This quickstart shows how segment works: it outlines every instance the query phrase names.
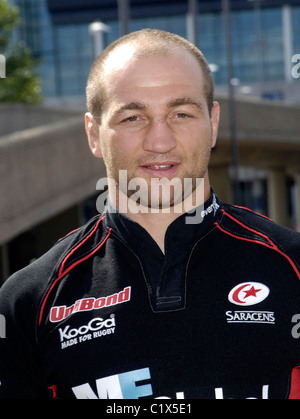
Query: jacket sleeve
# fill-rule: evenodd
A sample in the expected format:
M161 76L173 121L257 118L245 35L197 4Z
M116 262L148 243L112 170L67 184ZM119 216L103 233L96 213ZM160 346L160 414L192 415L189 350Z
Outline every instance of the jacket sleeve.
M2 332L0 340L0 399L44 399L49 397L50 393L43 381L42 366L42 362L35 336L36 298L36 291L32 291L34 279L29 273L27 267L7 280L0 290L0 309L2 328Z
M60 240L47 252L33 263L11 276L0 289L0 313L2 320L5 319L6 327L5 337L0 338L0 399L45 399L54 397L52 389L46 381L46 377L44 361L40 338L42 327L38 329L38 317L41 303L45 294L51 285L53 277L57 274L60 265L70 251L93 227L98 218L95 218L83 228L72 232Z

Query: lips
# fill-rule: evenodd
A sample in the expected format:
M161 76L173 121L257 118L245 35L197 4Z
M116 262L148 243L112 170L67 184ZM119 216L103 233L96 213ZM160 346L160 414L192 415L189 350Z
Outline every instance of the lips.
M171 168L173 166L171 165L164 164L158 165L160 164L156 164L154 165L148 165L143 167L146 167L147 169L156 170L167 170Z
M157 177L167 177L174 176L178 169L179 165L179 163L175 162L150 162L140 166L144 171L152 176Z

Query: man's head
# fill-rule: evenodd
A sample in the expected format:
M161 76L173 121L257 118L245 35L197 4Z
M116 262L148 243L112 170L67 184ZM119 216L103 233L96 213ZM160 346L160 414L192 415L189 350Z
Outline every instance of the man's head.
M152 180L165 178L175 182L172 187L171 206L183 199L182 186L187 178L193 181L190 195L194 192L197 179L204 178L207 193L209 193L208 166L211 150L215 146L219 117L219 108L217 103L213 101L213 82L210 70L201 52L191 44L178 36L157 30L143 30L123 37L108 47L93 65L88 81L87 92L88 113L86 115L86 129L91 150L96 157L102 157L106 166L108 177L116 183L123 194L129 197L133 194L128 187L131 180L140 179L146 182L143 205L147 205L154 195L151 185ZM127 173L127 189L122 188L119 182L119 174L121 170ZM157 207L165 207L160 196L156 203Z
M142 57L157 56L162 56L169 53L173 53L177 50L185 50L194 56L199 63L205 79L205 93L209 112L212 109L214 97L214 83L210 68L205 58L200 50L187 40L177 35L164 31L152 29L145 29L131 33L120 38L108 46L93 64L88 79L86 91L87 103L87 108L94 118L101 120L101 116L107 100L106 83L107 65L111 63L115 67L120 63L127 59L138 59Z

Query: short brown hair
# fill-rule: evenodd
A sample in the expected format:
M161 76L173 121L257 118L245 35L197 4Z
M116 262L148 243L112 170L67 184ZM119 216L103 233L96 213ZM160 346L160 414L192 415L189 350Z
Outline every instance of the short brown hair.
M209 111L212 109L214 97L214 82L210 68L202 52L194 45L185 39L177 35L168 32L155 29L142 29L142 30L130 33L118 39L109 45L95 61L92 66L87 82L86 92L87 106L88 110L94 117L101 118L106 98L106 94L102 75L104 72L104 66L108 57L112 53L119 47L123 45L130 44L136 47L136 52L137 56L144 56L165 54L174 51L174 47L183 49L191 53L198 61L202 70L206 81L205 88L206 99Z

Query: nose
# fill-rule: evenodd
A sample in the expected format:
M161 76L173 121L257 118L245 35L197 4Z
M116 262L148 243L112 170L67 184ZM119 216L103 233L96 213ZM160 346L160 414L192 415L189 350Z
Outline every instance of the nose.
M149 151L157 153L166 153L170 151L176 147L176 140L174 136L170 127L165 119L161 118L155 118L150 123L144 137L143 147L145 151Z

